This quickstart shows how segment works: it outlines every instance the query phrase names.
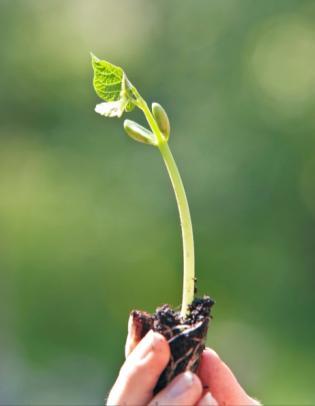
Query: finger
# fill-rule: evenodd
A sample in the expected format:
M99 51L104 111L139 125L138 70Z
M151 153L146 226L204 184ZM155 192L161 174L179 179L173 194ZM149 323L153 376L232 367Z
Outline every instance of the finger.
M140 405L147 404L152 398L153 394L153 390L157 382L160 375L168 363L170 356L170 351L169 346L165 338L160 334L150 331L127 358L111 391L107 401L107 405L116 405L120 404L127 405Z
M212 395L219 404L234 405L260 405L260 403L249 397L240 385L232 372L228 367L213 350L207 348L203 353L201 359L201 363L199 369L198 374L204 386L208 388Z
M156 406L165 405L169 406L178 405L193 405L197 402L200 397L202 393L202 385L199 378L196 375L189 371L187 371L177 376L166 388L165 388L156 395L149 404L149 406Z
M210 393L211 392L206 392L202 398L199 401L196 406L218 406L218 404L217 402Z
M151 315L145 312L135 310L131 312L128 322L128 333L126 342L125 347L125 357L127 358L129 355L141 340L147 333L152 327L153 321Z
M136 324L134 321L134 317L132 312L129 317L128 324L128 332L125 347L125 358L129 357L128 356L133 350L139 342L140 340L138 329Z

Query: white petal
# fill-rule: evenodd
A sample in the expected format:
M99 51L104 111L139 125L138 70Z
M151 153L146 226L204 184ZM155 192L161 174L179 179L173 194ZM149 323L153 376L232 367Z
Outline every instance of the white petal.
M101 104L96 105L95 110L98 113L104 116L109 117L121 117L124 111L124 107L125 107L123 102L120 98L120 100L116 101L100 103Z

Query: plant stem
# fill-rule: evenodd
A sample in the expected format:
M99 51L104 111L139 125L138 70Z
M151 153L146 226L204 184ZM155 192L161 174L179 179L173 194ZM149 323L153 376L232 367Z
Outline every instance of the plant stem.
M146 102L141 97L140 100L138 98L138 105L143 112L153 133L155 134L157 141L157 146L160 151L167 169L174 190L178 208L182 233L183 251L183 288L181 314L183 318L188 314L188 306L192 303L194 296L195 272L193 231L189 207L183 183L177 166L168 144L160 130Z
M178 169L168 144L166 141L165 143L158 145L169 174L176 197L179 214L182 233L183 249L183 263L184 267L183 276L183 288L181 314L184 318L188 312L188 307L192 302L194 298L195 271L194 268L194 250L193 231L189 207L183 183Z

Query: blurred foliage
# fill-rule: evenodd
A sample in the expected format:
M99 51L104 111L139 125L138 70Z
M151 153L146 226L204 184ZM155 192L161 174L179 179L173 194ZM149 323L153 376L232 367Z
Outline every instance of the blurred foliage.
M4 405L101 404L122 362L128 312L133 308L152 309L165 302L179 306L181 295L181 241L175 201L160 156L155 149L132 142L124 134L121 120L106 120L93 112L98 99L93 92L89 50L125 68L131 80L147 100L161 102L171 117L172 132L170 143L182 173L190 203L195 233L199 294L208 293L217 300L208 342L231 366L246 389L267 404L315 404L314 359L315 166L314 112L315 102L315 2L306 0L266 0L262 2L246 0L151 1L77 0L0 0L1 76L0 85L0 403ZM140 113L134 112L127 115L132 119Z

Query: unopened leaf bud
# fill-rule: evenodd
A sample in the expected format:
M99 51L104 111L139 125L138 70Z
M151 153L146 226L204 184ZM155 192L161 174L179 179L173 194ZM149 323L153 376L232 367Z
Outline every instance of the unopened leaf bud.
M126 119L125 121L124 119L124 129L128 136L137 141L140 142L147 144L156 145L155 137L152 132L147 129L139 124L131 120Z
M152 112L158 126L160 130L166 139L167 140L169 139L170 133L170 122L167 114L163 107L159 104L157 103L153 103L152 106Z

